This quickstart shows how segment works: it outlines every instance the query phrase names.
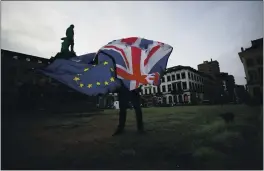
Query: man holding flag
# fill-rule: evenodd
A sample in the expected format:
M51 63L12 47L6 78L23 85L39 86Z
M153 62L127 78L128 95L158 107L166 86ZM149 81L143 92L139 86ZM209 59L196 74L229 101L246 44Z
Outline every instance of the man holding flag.
M136 113L138 131L141 133L144 132L141 106L140 103L140 92L141 86L149 84L158 86L160 83L160 76L166 69L168 59L173 49L170 45L156 41L135 37L131 37L112 41L104 46L96 53L92 53L79 56L69 59L57 59L47 67L41 70L41 72L56 79L57 80L82 93L92 96L109 93L118 90L120 107L119 116L119 125L114 135L121 134L124 130L126 118L126 111L128 106L128 102L131 101Z

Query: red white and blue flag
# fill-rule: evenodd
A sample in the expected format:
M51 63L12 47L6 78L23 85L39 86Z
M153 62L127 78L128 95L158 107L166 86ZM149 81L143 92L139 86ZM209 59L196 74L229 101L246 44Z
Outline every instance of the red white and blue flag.
M167 64L168 59L173 49L170 45L156 41L146 39L137 37L129 37L131 38L126 38L112 41L108 44L100 49L98 53L103 52L113 57L116 65L116 72L117 78L121 79L127 88L131 90L135 89L143 85L148 85L146 84L155 85L160 85L160 74L165 71ZM100 58L98 55L98 59L100 62Z

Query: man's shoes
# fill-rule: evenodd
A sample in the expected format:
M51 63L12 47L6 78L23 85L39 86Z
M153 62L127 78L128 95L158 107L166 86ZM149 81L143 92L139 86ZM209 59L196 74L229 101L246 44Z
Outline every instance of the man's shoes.
M112 136L114 136L122 134L124 131L123 129L117 129Z

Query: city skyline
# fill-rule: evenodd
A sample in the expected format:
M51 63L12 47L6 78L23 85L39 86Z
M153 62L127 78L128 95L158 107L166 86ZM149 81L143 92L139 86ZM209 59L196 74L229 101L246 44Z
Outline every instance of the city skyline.
M110 41L121 38L135 36L161 41L169 44L173 46L174 50L168 62L168 67L179 65L188 66L197 69L197 65L211 59L218 60L221 72L227 72L235 77L236 84L246 84L244 69L238 55L241 47L250 47L251 41L263 37L263 1L243 2L201 2L183 2L179 1L163 2L78 2L71 1L51 2L10 2L4 1L2 4L1 44L3 49L11 50L32 55L48 58L55 55L60 49L61 43L60 38L64 36L66 28L71 24L75 24L75 50L78 55L94 52Z

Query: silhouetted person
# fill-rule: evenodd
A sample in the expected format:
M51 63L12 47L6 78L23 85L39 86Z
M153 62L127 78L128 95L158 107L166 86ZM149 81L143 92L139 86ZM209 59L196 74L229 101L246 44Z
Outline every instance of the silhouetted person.
M74 25L73 24L69 26L66 31L66 36L68 41L71 48L71 52L75 51L74 50Z
M119 124L117 128L117 129L113 135L113 136L116 135L123 133L125 126L127 110L129 106L129 105L130 100L132 104L134 109L135 109L137 124L137 128L139 133L143 133L144 131L143 125L143 121L140 99L140 90L139 88L135 90L131 91L130 91L125 87L123 85L119 88L118 92L119 108L120 108L119 115Z

